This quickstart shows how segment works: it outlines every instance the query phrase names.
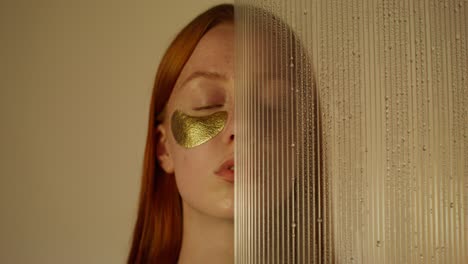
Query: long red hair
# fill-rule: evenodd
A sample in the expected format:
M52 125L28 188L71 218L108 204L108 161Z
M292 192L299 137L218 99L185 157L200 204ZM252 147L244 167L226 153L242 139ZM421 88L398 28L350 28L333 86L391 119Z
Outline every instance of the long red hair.
M198 43L205 33L218 24L225 22L234 22L234 9L232 4L224 4L213 7L201 14L193 20L178 34L169 47L161 60L156 76L152 94L143 169L137 218L133 234L133 238L127 263L177 263L182 241L182 207L181 200L174 177L165 173L158 163L156 155L156 147L159 141L159 135L156 128L161 122L159 117L163 111L181 71Z

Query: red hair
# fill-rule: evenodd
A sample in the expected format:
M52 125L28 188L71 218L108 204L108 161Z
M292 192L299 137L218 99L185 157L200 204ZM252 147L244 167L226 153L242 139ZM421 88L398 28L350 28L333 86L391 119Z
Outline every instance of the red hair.
M181 199L173 175L167 175L158 163L156 155L156 147L159 141L159 135L156 129L162 120L158 118L163 111L181 71L201 38L213 27L224 22L234 22L234 9L232 4L224 4L213 7L201 14L189 23L175 38L164 55L159 65L154 84L150 107L150 112L144 161L137 217L133 233L133 239L127 263L176 263L178 259L182 240L182 208Z

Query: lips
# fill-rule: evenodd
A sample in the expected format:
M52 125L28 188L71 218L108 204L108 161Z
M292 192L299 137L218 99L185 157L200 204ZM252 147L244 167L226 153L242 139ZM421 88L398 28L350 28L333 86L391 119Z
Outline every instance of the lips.
M221 165L215 173L223 179L229 182L233 183L234 181L234 160L235 159L231 158L222 163Z

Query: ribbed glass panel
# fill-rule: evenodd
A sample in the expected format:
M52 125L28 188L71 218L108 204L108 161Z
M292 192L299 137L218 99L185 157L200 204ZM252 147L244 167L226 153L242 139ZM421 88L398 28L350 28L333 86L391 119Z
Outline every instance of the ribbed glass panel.
M468 263L468 0L236 0L236 113L235 254L237 263Z

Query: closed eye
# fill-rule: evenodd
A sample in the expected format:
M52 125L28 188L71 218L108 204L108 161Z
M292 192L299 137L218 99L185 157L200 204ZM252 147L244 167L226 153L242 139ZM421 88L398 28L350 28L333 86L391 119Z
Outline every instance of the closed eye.
M199 107L192 109L197 111L200 110L204 110L218 108L223 107L223 104L218 104L214 105L210 105L208 106Z

